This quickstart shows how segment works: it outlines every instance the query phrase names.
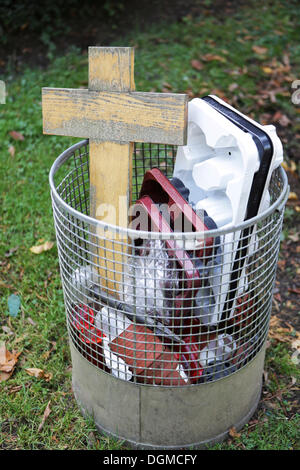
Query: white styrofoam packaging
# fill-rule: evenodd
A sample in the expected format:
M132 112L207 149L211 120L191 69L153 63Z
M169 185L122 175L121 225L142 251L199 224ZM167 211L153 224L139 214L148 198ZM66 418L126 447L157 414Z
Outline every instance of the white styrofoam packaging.
M237 126L202 99L196 98L189 102L188 115L188 130L187 145L178 147L173 176L181 179L190 191L189 201L198 209L206 210L208 214L215 222L218 228L233 228L245 220L247 206L254 175L259 170L260 160L258 150L250 133L244 131ZM233 253L236 251L241 232L237 231L223 236L222 244L223 248L221 268L215 276L211 273L210 283L215 302L214 314L209 316L209 323L213 324L219 321L225 302L234 258ZM273 125L262 126L236 110L217 97L211 95L212 98L241 116L267 133L273 143L273 156L259 208L259 213L268 208L270 201L268 186L273 170L280 165L283 159L282 145ZM244 268L240 277L239 294L247 284L246 276ZM256 232L254 229L249 243L253 252L257 247Z

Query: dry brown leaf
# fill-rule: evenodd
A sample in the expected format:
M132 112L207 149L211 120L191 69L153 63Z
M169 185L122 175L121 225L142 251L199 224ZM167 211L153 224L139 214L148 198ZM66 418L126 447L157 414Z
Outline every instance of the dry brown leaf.
M15 131L10 131L9 134L14 140L22 141L24 140L24 136L19 132Z
M298 242L299 240L299 233L293 233L295 234L290 234L288 237L288 239L292 240L294 242Z
M191 65L194 69L199 71L203 69L203 65L199 60L195 59L193 60L191 60Z
M45 374L44 371L44 370L36 368L28 368L24 370L26 371L26 373L37 378L43 378Z
M16 364L18 360L18 358L21 353L22 352L17 352L14 350L11 352L6 349L6 347L5 342L1 342L0 345L0 382L7 380L8 380L13 373Z
M229 433L230 437L234 438L232 439L238 438L242 435L241 434L237 432L235 427L233 427L229 429Z
M283 161L281 165L285 170L290 172L292 173L296 173L297 169L297 164L292 160L290 160L290 167L286 161ZM300 138L300 135L296 135L297 138Z
M272 74L273 72L273 71L270 67L266 66L267 67L262 67L262 70L267 74Z
M7 380L11 377L12 373L0 372L0 383Z
M284 259L280 259L282 260L279 260L277 264L278 264L279 269L284 269L286 264L286 260Z
M50 343L52 343L52 347L44 353L43 352L42 358L46 360L50 357L50 355L56 348L57 343L54 341L52 342Z
M300 339L295 339L297 340L292 341L291 345L293 349L300 350Z
M172 90L172 85L167 82L164 82L163 85L163 87L167 89Z
M53 375L50 371L49 373L45 373L44 376L45 381L48 382L53 378Z
M50 408L50 404L51 400L50 400L47 405L43 415L42 420L39 426L38 431L39 432L41 431L43 427L46 420L50 414L51 410Z
M51 249L53 247L54 243L55 242L46 241L46 242L40 245L32 246L30 249L31 252L35 254L39 254L45 251L47 251Z
M252 48L252 50L256 53L260 55L263 55L269 50L265 47L264 47L253 45Z
M21 390L22 389L22 385L16 385L18 386L14 386L9 389L8 393L11 394L15 393Z
M288 198L290 200L298 200L298 197L296 193L294 192L290 192Z
M226 60L225 58L219 55L209 53L202 56L202 59L209 62L212 61L217 60L215 61L225 62Z

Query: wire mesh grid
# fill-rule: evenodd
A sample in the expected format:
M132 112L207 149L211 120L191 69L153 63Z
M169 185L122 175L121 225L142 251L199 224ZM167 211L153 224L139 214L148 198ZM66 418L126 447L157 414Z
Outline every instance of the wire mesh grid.
M204 233L183 233L113 229L89 217L90 203L89 158L88 141L83 141L64 152L56 161L51 171L50 179L54 217L69 336L73 345L86 359L106 373L112 374L120 379L146 385L183 386L215 381L232 373L245 366L261 350L268 331L283 215L283 203L280 208L276 203L282 197L287 185L281 168L274 171L269 187L270 208L261 216L233 230L210 230ZM138 200L145 170L155 167L159 168L171 178L177 149L173 146L135 143L133 173L133 199ZM159 218L163 213L156 204Z

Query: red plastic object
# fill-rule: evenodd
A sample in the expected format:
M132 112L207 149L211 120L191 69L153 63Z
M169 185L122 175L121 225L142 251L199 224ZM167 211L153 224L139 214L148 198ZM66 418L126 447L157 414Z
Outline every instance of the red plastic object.
M95 314L94 310L86 305L78 304L73 307L70 317L70 324L74 339L74 344L81 354L92 363L102 369L106 369L102 345L102 338L104 335L100 330L95 328L94 324Z
M94 320L95 314L92 308L80 304L74 306L72 314L73 314L72 322L76 329L80 332L79 336L81 340L87 344L94 343L102 343L102 332L98 329L95 328L94 324Z
M208 230L208 228L201 219L163 173L157 168L153 168L145 173L139 197L150 196L155 204L164 204L168 207L172 230L182 232L204 232ZM205 255L206 261L212 252L212 246L214 242L214 238L210 237L199 241L200 248L196 251L197 256L201 258Z
M175 356L177 360L181 362L185 370L188 374L190 382L195 383L200 378L203 373L203 369L199 361L199 349L196 343L196 338L192 336L186 336L184 339L185 344L177 346L177 352Z

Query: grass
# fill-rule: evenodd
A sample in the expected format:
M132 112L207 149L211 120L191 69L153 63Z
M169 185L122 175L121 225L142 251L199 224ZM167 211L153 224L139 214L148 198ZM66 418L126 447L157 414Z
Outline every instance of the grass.
M123 443L97 435L93 421L82 417L73 397L71 386L70 357L65 323L63 299L56 248L36 256L28 250L41 239L55 241L49 192L48 175L50 167L57 155L78 139L42 135L41 104L41 86L78 88L87 86L87 56L72 48L66 56L54 58L47 69L27 68L16 78L9 69L4 78L8 94L5 106L0 104L0 123L1 239L0 254L1 268L0 293L0 341L4 340L9 350L22 351L16 369L9 381L0 384L0 449L123 449ZM290 102L291 81L300 77L300 48L297 25L300 18L300 12L295 1L262 3L253 2L228 16L193 18L188 16L178 23L153 27L144 32L133 31L128 38L122 38L122 45L130 44L136 46L135 73L137 89L145 91L160 91L187 92L192 96L200 96L212 91L227 98L234 106L260 120L269 119L278 109L288 117L292 123L286 150L299 148L294 135L300 128L299 110ZM287 411L293 407L291 400L292 393L287 386L293 377L299 377L299 370L291 360L291 350L285 345L272 340L267 352L266 369L270 376L264 390L269 395L281 392L281 400L271 401L274 407L261 407L253 422L243 428L241 435L213 448L219 449L284 449L299 448L299 414ZM21 297L22 307L16 319L8 315L7 299L14 292ZM53 375L50 381L29 376L24 370L30 367L40 368ZM270 79L280 81L274 103L268 94ZM284 60L285 54L289 55L292 71L286 72L283 78L278 71ZM40 433L38 428L49 399L51 412ZM24 141L15 141L9 133L14 130L24 134ZM201 70L193 69L191 60L201 60L204 66ZM290 214L284 229L288 234L294 218ZM263 54L253 52L253 45L265 48ZM15 151L13 157L8 149L13 146ZM212 60L208 53L219 57Z

